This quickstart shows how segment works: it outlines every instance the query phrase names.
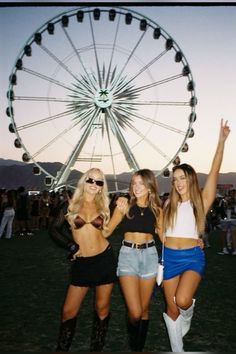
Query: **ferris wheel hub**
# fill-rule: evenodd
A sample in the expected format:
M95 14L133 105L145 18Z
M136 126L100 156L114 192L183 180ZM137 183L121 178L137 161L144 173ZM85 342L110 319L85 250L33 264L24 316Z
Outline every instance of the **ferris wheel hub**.
M111 106L112 105L113 97L111 93L108 89L100 89L96 92L95 97L95 103L98 107L103 108L107 108Z

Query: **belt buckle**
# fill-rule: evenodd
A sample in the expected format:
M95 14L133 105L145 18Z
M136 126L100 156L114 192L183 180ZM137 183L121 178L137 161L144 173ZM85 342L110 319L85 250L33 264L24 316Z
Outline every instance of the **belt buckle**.
M136 248L139 249L141 249L142 248L142 244L136 244Z

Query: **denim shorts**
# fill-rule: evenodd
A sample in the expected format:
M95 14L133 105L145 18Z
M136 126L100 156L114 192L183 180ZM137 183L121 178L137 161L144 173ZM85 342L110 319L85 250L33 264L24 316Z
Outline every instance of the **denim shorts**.
M130 275L146 279L154 277L157 275L158 259L158 254L155 245L149 248L141 249L132 248L122 245L120 250L118 259L117 276L121 276Z
M202 276L204 272L205 266L205 255L202 249L198 246L186 249L175 249L164 247L164 280L167 280L181 274L189 269L198 273Z

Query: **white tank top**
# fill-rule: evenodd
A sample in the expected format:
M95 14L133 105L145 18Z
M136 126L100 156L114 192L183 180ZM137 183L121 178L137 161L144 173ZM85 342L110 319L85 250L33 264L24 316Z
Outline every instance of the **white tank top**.
M189 238L198 239L198 234L196 226L195 217L194 215L192 206L189 200L185 202L178 203L176 218L173 228L170 227L166 230L165 235L167 237L174 237Z

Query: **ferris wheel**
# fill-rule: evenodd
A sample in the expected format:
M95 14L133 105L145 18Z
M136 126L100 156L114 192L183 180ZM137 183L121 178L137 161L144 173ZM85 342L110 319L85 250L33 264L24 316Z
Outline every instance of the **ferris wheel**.
M196 119L195 107L197 103L194 80L188 63L182 51L173 38L157 23L132 9L116 6L110 7L104 6L100 7L86 6L76 8L59 14L45 23L33 33L23 46L15 62L9 78L8 105L6 112L10 119L9 131L16 135L14 143L16 148L22 149L22 161L34 163L34 174L45 173L45 185L53 189L58 189L65 186L73 186L77 183L72 177L73 170L84 172L92 167L102 168L107 177L111 190L123 190L127 188L126 174L144 167L154 171L156 175L168 175L170 164L180 164L180 155L188 151L188 139L194 136L193 124ZM45 168L45 162L60 162L58 170L53 173Z

